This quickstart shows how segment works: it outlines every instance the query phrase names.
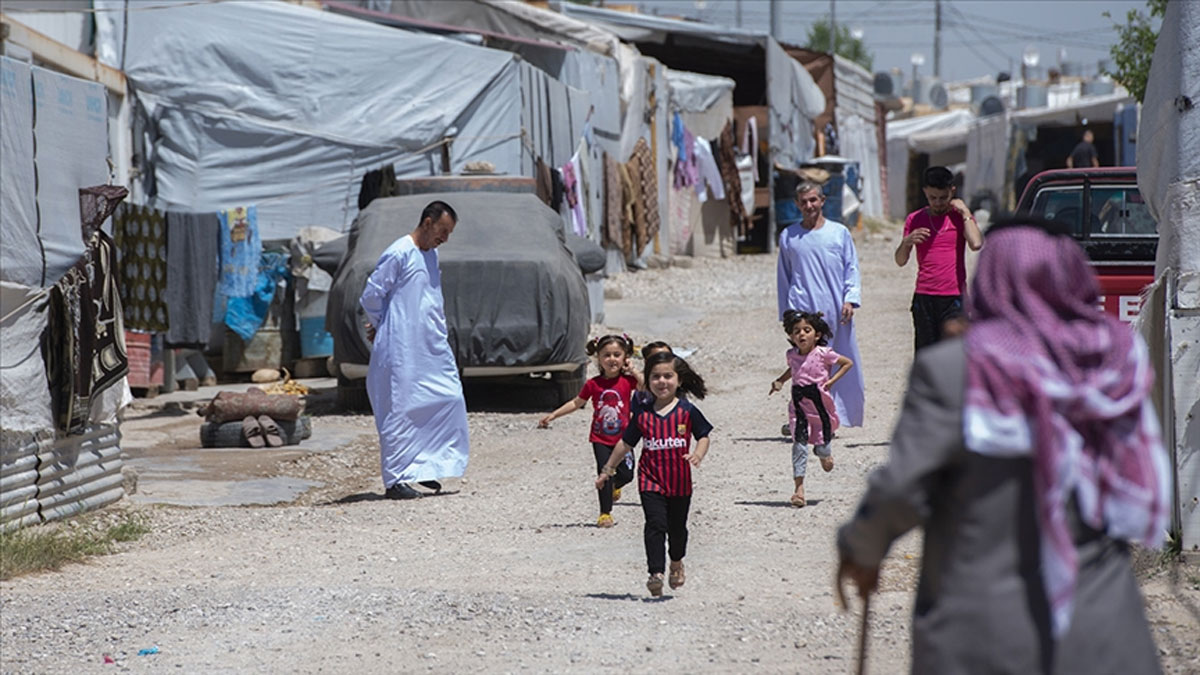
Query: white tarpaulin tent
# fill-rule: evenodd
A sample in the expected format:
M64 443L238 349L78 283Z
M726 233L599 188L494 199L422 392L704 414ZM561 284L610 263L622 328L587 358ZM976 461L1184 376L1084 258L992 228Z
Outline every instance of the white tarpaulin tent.
M954 155L955 149L962 147L964 156L969 126L975 116L968 110L959 109L931 115L889 121L886 126L888 177L888 216L893 219L904 219L907 214L908 166L910 152L924 153L936 156L940 153L957 161L964 161Z
M441 174L440 143L453 131L452 172L473 160L487 160L503 173L522 173L521 65L513 55L444 38L406 32L283 2L188 4L152 11L109 12L110 20L99 23L98 52L103 59L118 58L151 126L147 153L157 208L206 211L256 203L262 238L287 238L308 224L344 229L357 213L358 182L363 173L387 163L395 164L397 176ZM124 6L121 0L97 0L97 5L116 11Z
M861 197L863 214L877 218L881 217L884 211L880 165L879 141L872 75L858 64L838 55L834 55L835 114L840 150L838 154L859 163L859 175L862 181Z
M1184 550L1191 551L1200 545L1200 379L1200 286L1200 82L1200 4L1192 2L1170 2L1167 7L1153 57L1138 130L1138 186L1159 226L1160 237L1156 265L1157 281L1140 314L1141 327L1154 357L1159 381L1164 437L1174 459L1176 493L1171 520Z

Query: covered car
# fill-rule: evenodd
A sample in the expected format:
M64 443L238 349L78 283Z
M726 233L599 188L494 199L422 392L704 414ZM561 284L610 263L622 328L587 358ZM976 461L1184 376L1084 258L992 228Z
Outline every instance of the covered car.
M369 406L365 391L365 378L371 347L365 335L366 316L358 302L366 282L387 246L414 229L425 206L436 199L447 202L460 216L452 237L438 249L449 340L463 378L546 375L556 384L560 397L576 396L583 383L586 361L584 350L590 325L589 301L581 268L565 243L561 217L533 194L504 192L444 192L374 199L356 218L348 236L346 253L336 272L328 303L326 325L334 340L334 361L339 381L338 400L345 407L362 410Z

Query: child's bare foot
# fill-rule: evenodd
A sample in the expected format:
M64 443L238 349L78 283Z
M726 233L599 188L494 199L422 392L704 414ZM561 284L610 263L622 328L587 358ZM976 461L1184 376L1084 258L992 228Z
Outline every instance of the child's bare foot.
M683 562L681 561L671 561L669 567L669 574L668 581L671 589L676 589L685 585L685 576Z
M656 573L650 575L646 583L647 588L653 597L659 597L662 595L663 587L663 573Z
M834 466L834 461L831 455L827 457L819 457L822 468L825 472L829 472L833 470Z
M806 501L803 487L798 487L795 493L790 497L790 503L797 508L801 508L806 506Z

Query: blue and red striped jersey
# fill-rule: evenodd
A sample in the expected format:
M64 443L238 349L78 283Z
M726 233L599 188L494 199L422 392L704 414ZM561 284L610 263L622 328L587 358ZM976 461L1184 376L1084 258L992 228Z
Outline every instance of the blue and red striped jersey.
M698 408L685 399L681 399L665 414L659 414L650 406L635 406L630 424L626 428L623 439L631 448L636 446L641 439L645 441L641 457L638 463L638 491L658 492L666 496L684 496L692 494L691 466L682 456L689 452L692 440L707 437L713 428Z

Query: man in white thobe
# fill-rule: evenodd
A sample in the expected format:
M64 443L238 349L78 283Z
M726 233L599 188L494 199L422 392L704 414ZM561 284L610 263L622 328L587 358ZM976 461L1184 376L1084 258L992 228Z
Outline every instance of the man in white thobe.
M397 240L382 254L359 300L369 319L368 337L374 341L367 376L367 388L380 438L382 477L388 499L411 499L423 495L411 486L412 482L440 491L439 478L463 476L469 458L468 426L464 398L455 358L449 345L436 248L447 240L458 222L456 212L445 202L435 201L424 208L418 226L412 233Z
M852 235L842 223L825 219L822 212L825 199L820 186L810 181L802 181L796 188L796 201L803 219L784 229L780 236L777 269L778 312L781 321L785 311L820 312L834 334L829 346L833 351L852 360L855 366L832 387L831 391L842 426L861 426L863 421L864 395L863 369L854 332L854 313L861 303L861 282L856 251Z

